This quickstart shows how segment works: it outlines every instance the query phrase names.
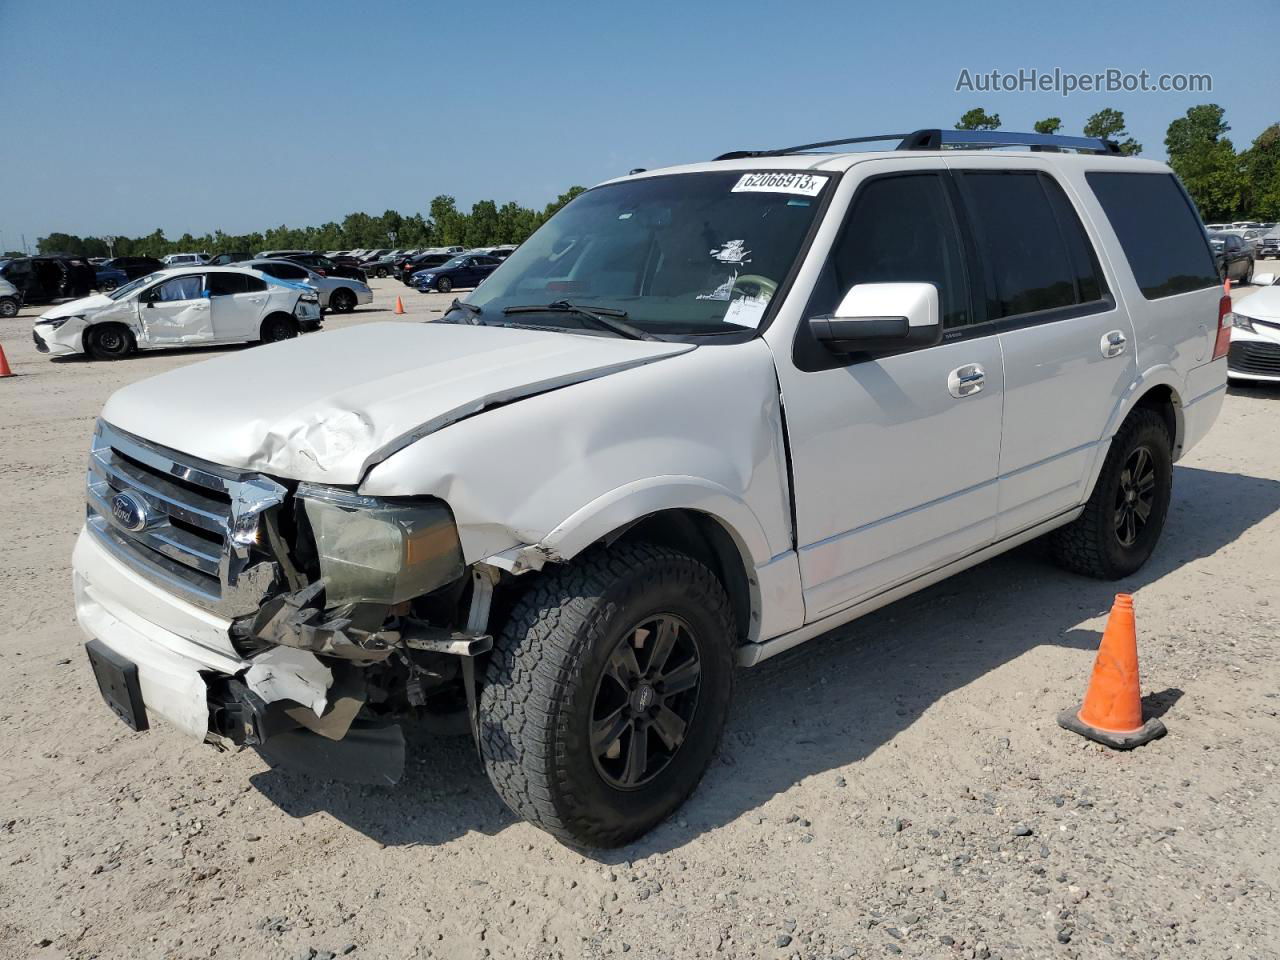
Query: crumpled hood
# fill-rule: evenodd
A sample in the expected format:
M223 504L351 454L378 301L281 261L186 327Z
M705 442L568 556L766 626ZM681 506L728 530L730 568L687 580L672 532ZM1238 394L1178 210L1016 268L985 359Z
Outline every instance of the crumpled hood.
M369 467L419 438L487 407L690 351L694 345L542 331L439 323L383 323L348 328L240 351L165 373L119 390L108 399L102 415L110 424L143 438L214 463L298 480L356 485ZM563 424L546 424L548 430L563 429Z
M64 317L84 315L115 303L110 297L104 294L96 294L91 296L78 299L57 305L40 315L39 320L45 320L58 319Z
M1269 286L1256 291L1238 301L1238 305L1233 305L1233 310L1247 317L1252 317L1275 322L1280 322L1280 286Z

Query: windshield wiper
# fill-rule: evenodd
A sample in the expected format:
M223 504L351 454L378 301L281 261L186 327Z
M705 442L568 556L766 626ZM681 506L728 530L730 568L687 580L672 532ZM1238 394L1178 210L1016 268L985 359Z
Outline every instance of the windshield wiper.
M631 339L653 341L661 339L624 321L629 315L626 311L607 308L588 309L565 300L560 300L544 305L526 305L510 306L503 309L503 315L544 312L565 312L584 318L599 326Z
M479 305L461 301L455 297L445 315L446 316L456 310L461 310L469 314L467 322L473 325L484 325L483 321L478 318L483 314L483 310Z

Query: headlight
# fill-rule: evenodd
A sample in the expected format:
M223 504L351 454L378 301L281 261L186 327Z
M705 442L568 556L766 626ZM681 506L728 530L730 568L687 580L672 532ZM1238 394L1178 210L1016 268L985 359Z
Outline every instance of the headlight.
M81 316L73 316L46 320L42 319L36 321L37 323L48 327L49 330L55 330L59 328L71 319L81 320L85 319Z
M302 301L319 303L319 298L318 294L311 292L305 292L300 295L299 299Z
M464 570L460 543L450 509L438 499L412 502L386 500L358 495L346 490L304 483L297 487L312 528L326 590L327 604L331 606L360 601L394 604L417 597L457 578Z
M1252 318L1234 312L1230 314L1230 326L1250 332L1256 332L1252 322Z

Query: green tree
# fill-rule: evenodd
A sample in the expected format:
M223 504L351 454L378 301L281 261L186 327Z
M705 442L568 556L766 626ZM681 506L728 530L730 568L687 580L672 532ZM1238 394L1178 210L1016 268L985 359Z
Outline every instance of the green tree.
M84 247L83 240L79 236L58 232L52 232L48 236L37 239L37 253L42 254L61 254L84 255Z
M1215 104L1204 104L1189 108L1184 116L1171 121L1166 134L1165 144L1169 165L1183 182L1205 221L1233 220L1243 207L1245 180L1244 166L1231 141L1225 135L1231 127L1224 121L1224 108Z
M466 226L466 216L457 210L455 199L451 196L439 195L430 202L429 215L435 240L438 245L450 246L462 244L465 236Z
M982 107L976 107L965 112L955 126L956 130L997 130L1001 125L1001 120L999 114L987 114Z
M1280 220L1280 123L1273 123L1264 130L1242 156L1245 177L1246 195L1244 207L1250 217L1268 221Z
M1084 136L1103 138L1115 141L1119 144L1120 152L1125 155L1136 155L1141 153L1142 145L1126 134L1123 112L1109 108L1105 108L1090 116L1083 126Z
M1033 130L1037 133L1047 135L1056 135L1061 129L1063 124L1061 118L1055 116L1046 118L1035 122Z
M495 243L500 229L496 204L491 200L483 200L474 204L468 217L465 230L464 245L470 247L486 246Z

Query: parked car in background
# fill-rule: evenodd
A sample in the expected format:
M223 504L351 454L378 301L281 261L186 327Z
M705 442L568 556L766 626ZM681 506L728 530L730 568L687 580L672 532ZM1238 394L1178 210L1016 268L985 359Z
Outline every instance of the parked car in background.
M95 289L102 291L110 291L129 282L129 278L125 271L100 264L95 270Z
M413 287L424 293L434 291L447 293L457 288L472 288L477 286L503 262L498 259L490 256L465 254L456 257L438 266L420 270L413 275Z
M207 262L208 256L206 253L174 253L166 256L162 258L162 262L167 266L179 266L200 265Z
M252 253L245 251L238 251L218 254L209 260L208 264L212 266L225 266L240 263L255 258Z
M398 250L389 252L382 256L365 260L361 265L366 274L382 278L393 275L397 269L397 265L414 254L414 251Z
M476 254L490 256L500 260L504 260L510 256L518 246L511 243L511 245L503 245L477 248L466 252Z
M351 258L329 258L323 255L315 253L300 253L280 256L272 259L285 259L299 264L314 272L324 276L346 277L363 283L367 281L367 276L364 270L353 262Z
M256 259L240 264L278 279L308 284L319 292L321 306L339 313L350 313L357 305L372 303L372 290L363 282L349 277L323 275L308 269L295 261L283 259Z
M1280 229L1272 227L1261 236L1258 241L1256 255L1258 259L1274 257L1280 257Z
M164 268L164 264L158 259L153 257L139 256L121 256L104 261L98 269L110 268L122 271L129 281Z
M1255 292L1232 308L1232 321L1228 359L1228 375L1231 379L1271 382L1280 382L1280 286L1268 286Z
M22 294L12 283L7 280L0 278L0 318L8 319L17 315L22 304Z
M412 285L414 274L424 269L436 267L448 262L455 257L453 253L439 251L427 251L420 254L402 260L397 268L399 278L405 285Z
M271 342L295 337L299 332L318 328L323 318L318 293L304 284L266 280L255 272L239 267L176 267L149 274L110 292L64 303L39 316L32 328L37 351L54 357L85 353L97 359L119 359L136 351L253 341Z
M87 296L96 284L96 270L87 258L56 255L39 255L41 256L15 258L0 262L0 275L20 292L24 303L45 303L61 298Z
M1254 257L1252 248L1241 236L1233 232L1216 232L1208 235L1209 245L1222 278L1247 282L1252 278L1254 267Z

